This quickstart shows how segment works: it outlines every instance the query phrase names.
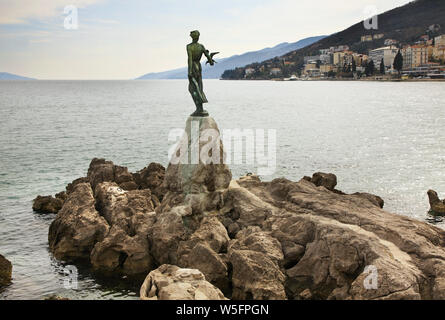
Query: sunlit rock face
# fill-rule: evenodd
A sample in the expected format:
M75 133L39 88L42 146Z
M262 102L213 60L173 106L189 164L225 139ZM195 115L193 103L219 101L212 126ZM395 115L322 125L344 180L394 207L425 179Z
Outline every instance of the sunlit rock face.
M140 296L142 300L226 300L226 299L220 290L208 282L206 280L203 274L198 269L186 269L171 265L163 265L149 273L140 289Z

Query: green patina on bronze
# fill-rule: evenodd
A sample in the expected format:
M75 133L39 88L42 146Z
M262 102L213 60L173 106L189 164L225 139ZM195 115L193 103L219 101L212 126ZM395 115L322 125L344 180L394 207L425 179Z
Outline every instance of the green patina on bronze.
M202 44L198 43L200 33L196 30L190 33L193 42L187 45L188 65L189 93L191 94L196 107L195 112L191 116L203 117L209 115L207 111L203 109L203 103L207 103L208 101L203 91L202 73L201 60L203 53L207 59L206 65L208 63L213 66L215 62L212 57L220 52L210 53Z

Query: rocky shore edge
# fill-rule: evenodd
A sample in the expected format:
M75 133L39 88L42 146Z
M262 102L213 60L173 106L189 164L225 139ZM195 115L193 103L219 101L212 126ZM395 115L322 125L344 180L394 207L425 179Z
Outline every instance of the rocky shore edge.
M4 256L0 254L0 289L10 284L11 283L12 275L12 266L11 262L4 257Z
M33 205L40 211L47 205L50 213L60 208L49 230L49 246L55 257L66 262L86 261L95 270L108 275L147 275L141 288L140 299L413 299L445 299L445 231L428 224L383 210L383 201L380 197L366 193L347 194L335 189L337 178L334 174L318 173L295 182L282 178L265 183L253 174L235 181L226 167L207 165L193 171L187 180L201 188L195 192L185 192L180 167L171 165L167 170L160 164L152 163L136 173L129 172L127 168L115 165L110 161L94 158L90 164L87 175L68 184L66 190L42 205L42 198L37 198Z

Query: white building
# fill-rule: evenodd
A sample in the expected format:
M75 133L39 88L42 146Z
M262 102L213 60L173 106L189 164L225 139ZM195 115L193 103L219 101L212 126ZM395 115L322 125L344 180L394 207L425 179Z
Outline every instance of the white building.
M392 69L394 60L398 52L398 48L391 46L387 46L389 47L384 47L372 50L369 53L369 59L371 59L374 63L375 66L378 70L380 67L381 61L383 58L386 69Z

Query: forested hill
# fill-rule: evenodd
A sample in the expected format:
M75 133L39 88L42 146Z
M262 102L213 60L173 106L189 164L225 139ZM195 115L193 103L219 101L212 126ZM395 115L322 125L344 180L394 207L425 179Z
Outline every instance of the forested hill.
M283 77L288 77L292 74L296 74L303 66L304 62L304 56L308 56L317 55L319 50L341 45L348 45L351 51L368 54L369 50L384 46L385 39L393 39L398 41L402 44L411 44L418 40L420 36L425 35L427 30L431 25L436 24L440 25L440 30L432 31L431 37L440 34L445 34L445 0L417 0L400 7L388 11L378 16L378 30L366 30L362 21L340 32L334 34L304 48L290 52L280 57L275 58L252 64L243 67L225 71L222 76L222 79L267 79L274 77L269 73L271 68L280 68L283 72ZM361 37L365 35L374 35L376 34L384 34L383 38L367 42L361 42ZM255 72L245 77L245 68L250 68L255 69Z

